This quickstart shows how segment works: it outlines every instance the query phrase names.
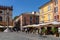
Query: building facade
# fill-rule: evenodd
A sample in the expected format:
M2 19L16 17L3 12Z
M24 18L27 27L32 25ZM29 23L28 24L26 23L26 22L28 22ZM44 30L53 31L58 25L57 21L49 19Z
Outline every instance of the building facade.
M45 4L41 7L40 8L39 12L40 10L40 16L39 19L40 17L40 22L51 22L56 21L60 21L60 0L51 0Z
M7 25L12 26L13 26L12 17L12 11L13 9L11 5L11 7L9 6L0 6L0 26L5 27L7 27ZM7 23L8 21L8 25Z
M41 23L45 23L54 21L54 12L53 14L54 10L53 7L53 3L54 2L50 1L41 7L40 8L39 12L40 10L40 17L38 18L40 18L39 22Z
M49 34L51 34L51 31L53 27L57 28L56 29L56 32L58 32L59 24L55 24L56 23L60 22L60 0L50 0L50 1L46 3L42 6L39 8L40 14L39 20L40 18L39 23L51 23L54 22L54 24L51 24L50 25L50 26L47 24L49 26L45 26L45 29L48 31L45 31ZM51 26L54 25L56 26Z
M19 26L20 25L19 27L22 29L23 27L24 26L36 24L39 24L39 15L34 14L30 13L24 13L18 17L14 22L14 23L19 23L20 22ZM34 13L35 13L35 12L34 11ZM17 24L15 24L15 25L16 25Z

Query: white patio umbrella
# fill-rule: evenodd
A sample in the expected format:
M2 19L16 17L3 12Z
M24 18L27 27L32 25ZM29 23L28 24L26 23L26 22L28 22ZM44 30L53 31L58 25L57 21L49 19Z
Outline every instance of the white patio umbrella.
M3 28L5 26L0 26L0 28Z
M23 26L23 28L24 28L28 26Z
M60 24L60 22L58 22L54 21L54 22L51 23L53 24Z
M30 25L25 25L27 26L23 26L23 28L30 27L32 26Z
M47 25L43 23L44 24L37 24L40 25Z
M34 24L30 26L36 27L40 26L38 25Z
M41 23L43 24L39 24L37 25L41 25L41 26L50 24L52 23Z
M40 25L32 24L34 25L31 25L23 26L23 28L28 27L36 27Z
M11 28L13 28L13 26L8 26Z
M33 27L33 25L27 25L27 27Z

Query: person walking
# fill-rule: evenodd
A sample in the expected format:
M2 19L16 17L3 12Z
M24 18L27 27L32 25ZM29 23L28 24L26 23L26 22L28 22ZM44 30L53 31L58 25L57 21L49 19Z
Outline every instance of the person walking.
M25 29L26 34L27 33L27 29Z

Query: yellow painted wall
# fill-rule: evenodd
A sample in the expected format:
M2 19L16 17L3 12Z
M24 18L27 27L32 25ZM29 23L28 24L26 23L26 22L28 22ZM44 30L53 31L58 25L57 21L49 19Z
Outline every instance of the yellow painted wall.
M39 9L40 11L40 18L39 16L40 20L41 23L42 19L42 16L44 16L44 22L49 22L48 15L49 13L50 15L50 21L53 21L53 3L49 2L51 3L48 3ZM48 12L48 6L52 7L51 8L50 12L49 10ZM43 14L42 12L43 9Z

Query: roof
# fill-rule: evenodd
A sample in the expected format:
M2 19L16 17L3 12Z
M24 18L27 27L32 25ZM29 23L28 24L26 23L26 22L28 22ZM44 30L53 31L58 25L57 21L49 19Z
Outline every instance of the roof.
M13 6L1 6L0 4L0 9L4 9L4 10L8 8L9 10L13 10Z
M32 12L23 12L25 13L21 13L19 16L26 14L33 15L35 15L40 16L36 14L32 14ZM39 13L39 12L38 11L38 13Z
M40 15L29 13L22 13L22 15L26 15L24 14L30 15L34 15L38 16Z
M46 3L39 7L39 9L51 2L53 0L51 0L47 2Z

